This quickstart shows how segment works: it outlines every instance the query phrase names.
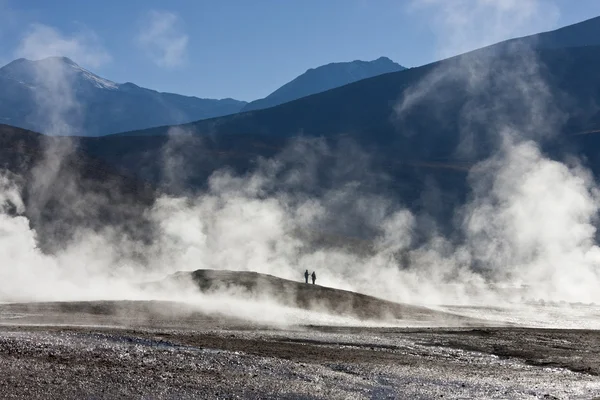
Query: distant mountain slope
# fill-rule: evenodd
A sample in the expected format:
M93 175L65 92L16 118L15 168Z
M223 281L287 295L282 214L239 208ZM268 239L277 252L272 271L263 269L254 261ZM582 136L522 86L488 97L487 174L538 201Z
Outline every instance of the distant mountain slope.
M367 79L267 109L253 111L181 125L182 130L198 134L249 136L253 135L277 137L281 139L297 136L300 132L305 136L352 136L364 144L389 146L393 144L398 146L397 159L446 160L453 156L459 140L460 114L466 105L476 104L480 110L497 101L497 95L506 91L501 84L507 68L517 68L523 61L520 53L508 54L493 60L493 66L485 80L486 90L475 92L469 88L465 77L448 80L435 91L429 91L423 94L418 105L403 112L402 118L398 118L396 109L407 90L413 88L433 71L454 71L478 56L476 52L420 67ZM562 92L569 99L562 107L567 119L564 129L572 134L600 128L600 116L595 105L600 97L600 76L593 71L600 66L600 46L588 46L537 51L540 78L548 84L548 96ZM150 129L124 133L116 136L142 136L165 135L170 127ZM505 112L514 112L514 118L521 117L519 108ZM431 113L432 108L436 109L435 119Z
M265 98L251 102L244 107L242 111L247 111L272 107L284 103L303 97L318 93L364 79L387 73L400 71L406 68L385 57L381 57L372 61L362 61L358 60L350 62L331 63L314 69L310 69L303 74L276 90Z
M94 136L165 125L178 124L208 118L237 113L247 103L231 99L214 100L163 93L140 87L132 83L119 84L102 78L81 67L68 58L52 57L38 61L19 59L0 68L0 122L48 134L90 136Z

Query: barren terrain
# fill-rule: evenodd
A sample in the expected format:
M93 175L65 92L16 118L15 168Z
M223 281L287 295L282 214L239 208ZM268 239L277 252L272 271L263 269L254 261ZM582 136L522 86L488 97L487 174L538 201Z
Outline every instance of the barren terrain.
M5 304L0 309L0 398L50 399L116 398L179 399L192 398L311 399L528 398L547 398L590 399L600 395L600 332L592 330L556 330L513 327L447 328L406 328L398 321L398 327L300 326L277 328L222 316L183 311L186 307L173 303L151 302L81 302L69 303Z

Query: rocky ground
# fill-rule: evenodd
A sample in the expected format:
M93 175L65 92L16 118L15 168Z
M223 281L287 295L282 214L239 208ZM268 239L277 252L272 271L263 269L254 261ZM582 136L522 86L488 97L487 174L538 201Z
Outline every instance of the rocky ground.
M217 317L199 316L177 319L155 316L144 319L105 315L65 312L70 308L63 304L59 311L56 305L26 309L13 306L0 306L0 399L103 399L124 398L157 399L217 398L282 399L419 399L441 398L590 399L600 395L600 331L531 329L508 327L456 328L385 328L300 326L277 329Z

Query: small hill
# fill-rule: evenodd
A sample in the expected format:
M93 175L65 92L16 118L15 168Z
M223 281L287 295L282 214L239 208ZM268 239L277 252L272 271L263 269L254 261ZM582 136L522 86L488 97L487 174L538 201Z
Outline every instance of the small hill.
M266 97L252 102L243 107L242 111L248 111L272 107L284 103L314 94L322 92L354 82L382 74L404 70L406 68L385 57L381 57L372 61L364 61L358 60L350 62L346 62L332 63L308 70L303 74L278 89Z
M52 57L35 61L24 59L15 60L0 69L0 122L51 135L65 135L94 136L164 125L179 124L207 118L222 116L238 112L247 103L231 99L205 99L168 93L163 93L140 87L132 83L116 83L98 76L65 57Z
M191 272L178 272L166 278L165 282L176 282L192 280L202 292L207 293L232 290L238 293L243 293L254 296L265 295L275 300L281 305L315 311L358 318L364 320L404 320L429 322L434 321L439 323L452 325L460 323L468 324L471 319L430 309L425 307L413 305L397 303L350 291L303 283L280 278L271 275L248 271L236 271L202 269Z

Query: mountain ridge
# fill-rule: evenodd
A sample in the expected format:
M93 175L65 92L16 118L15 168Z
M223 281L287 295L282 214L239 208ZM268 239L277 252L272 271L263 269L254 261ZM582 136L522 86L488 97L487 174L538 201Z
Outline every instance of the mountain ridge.
M0 122L51 135L99 136L105 134L172 124L178 124L211 117L222 116L238 112L246 102L230 99L205 99L192 96L186 96L144 88L130 82L120 84L101 77L83 68L67 57L51 57L40 60L33 61L22 58L13 61L0 69L0 85L4 90L0 94ZM48 119L61 119L62 129L49 128Z
M378 59L370 61L357 60L346 62L333 62L314 68L309 69L289 82L285 84L264 98L253 101L244 106L242 111L249 111L271 107L338 87L354 82L387 73L400 71L406 68L394 62L386 57L379 57Z

